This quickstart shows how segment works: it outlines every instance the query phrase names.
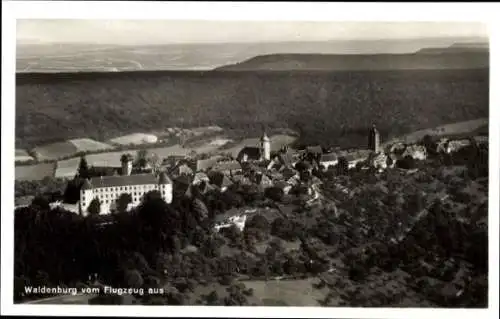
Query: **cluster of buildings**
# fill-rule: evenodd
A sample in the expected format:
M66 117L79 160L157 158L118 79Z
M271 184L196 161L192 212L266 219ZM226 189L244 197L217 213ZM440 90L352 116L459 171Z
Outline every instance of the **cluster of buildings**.
M112 175L93 178L85 181L80 193L79 209L85 215L93 199L97 198L101 204L101 213L108 213L116 209L118 199L124 194L129 194L131 199L129 207L135 207L141 202L145 194L154 190L159 192L166 203L171 203L175 196L191 196L194 189L202 194L212 190L224 192L233 184L244 185L256 185L263 190L270 187L280 188L286 195L295 190L307 196L313 201L319 197L317 185L322 182L312 173L316 171L327 171L341 168L348 170L356 167L361 169L374 168L380 171L395 165L397 161L409 157L418 160L425 160L427 156L427 149L423 145L395 143L381 147L379 131L374 125L369 132L367 149L326 150L319 146L309 146L302 150L294 150L287 146L273 151L271 147L271 141L265 132L261 137L259 145L243 147L235 159L219 155L203 159L193 159L182 156L171 156L163 160L159 168L154 170L135 170L131 156L122 156L121 168ZM451 152L465 144L460 141L445 141L441 147L444 152ZM246 218L227 217L227 224L244 224ZM219 222L219 226L223 228L224 222Z

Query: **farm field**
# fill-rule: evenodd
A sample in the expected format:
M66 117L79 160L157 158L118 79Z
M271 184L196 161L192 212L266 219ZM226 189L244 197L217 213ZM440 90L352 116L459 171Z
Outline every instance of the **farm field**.
M293 280L284 280L280 281L276 280L264 281L241 281L245 284L246 288L252 288L254 291L254 296L259 296L260 305L265 306L300 306L313 307L320 306L319 301L325 298L327 291L326 289L317 289L313 287L313 284L318 282L318 278L307 278L309 279Z
M76 158L72 158L67 160L58 161L57 163L57 167L55 173L55 177L58 178L73 178L77 172L80 160L80 159L81 158L77 157Z
M56 163L40 163L40 164L20 166L15 166L15 180L21 181L26 180L41 180L46 177L53 177L55 173L56 167Z
M97 151L101 150L112 149L110 145L87 138L80 138L78 139L74 139L62 142L58 142L50 144L37 147L34 148L33 151L36 155L38 160L56 160L60 158L70 156L79 152Z
M402 141L406 143L414 143L422 139L425 135L438 136L460 135L461 134L473 132L486 128L486 132L488 128L489 118L481 118L473 120L460 122L448 124L428 129L419 130L403 136L399 138L390 141L398 140Z
M17 162L30 161L35 159L33 157L29 155L27 151L22 149L16 149L15 152L15 161Z
M114 138L109 140L109 143L113 144L124 145L128 145L132 144L137 145L151 143L155 143L158 141L158 137L154 135L150 134L140 133L134 133L132 134L126 135Z

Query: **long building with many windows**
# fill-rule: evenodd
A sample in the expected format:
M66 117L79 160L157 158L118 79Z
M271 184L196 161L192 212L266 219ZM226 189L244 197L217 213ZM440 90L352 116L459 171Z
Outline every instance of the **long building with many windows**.
M86 214L89 206L93 199L98 198L101 204L101 214L105 214L109 213L116 208L116 203L122 194L130 194L132 201L129 206L137 206L141 201L146 193L153 191L159 191L163 199L168 203L172 203L172 181L167 177L165 173L162 173L157 177L152 174L144 174L113 176L104 176L93 178L89 180L85 180L80 192L80 207L83 214Z

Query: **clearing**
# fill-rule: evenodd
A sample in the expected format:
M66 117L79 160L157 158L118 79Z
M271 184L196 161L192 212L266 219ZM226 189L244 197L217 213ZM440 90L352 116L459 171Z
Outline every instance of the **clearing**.
M479 118L479 119L454 123L443 125L438 127L425 129L417 131L411 133L391 140L385 143L391 143L397 141L401 141L407 143L415 143L421 140L425 135L438 136L444 136L457 135L475 132L482 133L486 127L486 131L487 131L489 120L488 118Z
M145 144L157 143L158 142L158 138L157 136L152 134L138 133L134 133L132 134L126 135L114 138L109 140L109 143L113 144L124 145L128 145L132 144L136 145Z
M57 163L57 167L55 173L55 177L58 178L72 178L76 175L78 168L80 160L80 158L79 157L75 157L67 160L58 161Z
M324 299L327 293L327 289L314 289L313 284L318 282L318 278L306 278L308 279L292 280L280 280L258 281L242 281L245 285L247 289L251 287L254 291L254 295L260 300L261 305L266 306L306 306L313 307L320 306L319 301Z
M53 177L55 173L56 167L56 163L41 163L41 164L18 166L15 167L15 180L21 181L26 180L41 180L46 177Z
M23 149L16 149L15 152L15 162L22 162L34 160L34 158L33 157L29 155L27 151Z
M112 146L105 143L104 143L87 138L81 138L79 139L75 139L69 140L78 150L80 152L98 151L103 150L110 149L114 148Z
M79 152L99 151L101 150L112 149L112 146L87 138L83 138L79 139L74 139L62 142L58 142L34 148L33 151L36 155L38 160L56 160L60 158L67 157L75 154Z

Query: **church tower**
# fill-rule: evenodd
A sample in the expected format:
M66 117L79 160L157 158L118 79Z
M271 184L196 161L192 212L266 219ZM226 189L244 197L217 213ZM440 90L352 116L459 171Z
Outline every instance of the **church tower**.
M261 149L262 159L265 160L270 160L270 155L271 151L270 140L265 131L261 139Z
M379 153L380 151L380 135L375 125L373 125L371 130L370 131L369 135L368 148L372 151L376 153Z

